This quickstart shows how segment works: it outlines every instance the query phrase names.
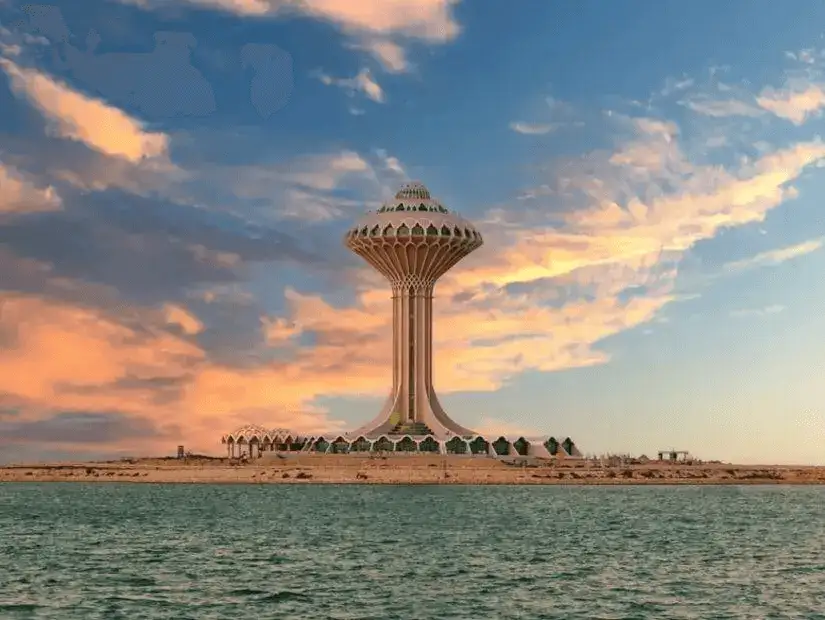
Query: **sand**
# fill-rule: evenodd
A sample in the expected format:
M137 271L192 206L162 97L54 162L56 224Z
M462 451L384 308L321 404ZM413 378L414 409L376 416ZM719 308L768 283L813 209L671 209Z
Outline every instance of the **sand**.
M282 457L269 455L249 463L239 463L224 459L193 458L183 459L132 459L124 461L0 466L0 482L54 482L216 483L297 484L311 483L358 484L518 484L560 485L567 484L589 485L702 484L825 484L825 467L803 466L706 464L691 465L664 463L610 467L574 460L555 462L534 459L511 462L485 457L403 455L384 457L369 457L350 455L294 455Z

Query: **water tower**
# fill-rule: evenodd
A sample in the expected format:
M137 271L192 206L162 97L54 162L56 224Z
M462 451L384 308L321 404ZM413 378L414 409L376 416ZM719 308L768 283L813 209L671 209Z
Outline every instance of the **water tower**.
M459 261L482 245L482 237L472 224L435 201L422 183L406 183L394 197L375 212L370 213L345 235L345 245L388 279L392 289L393 317L393 364L391 392L379 415L371 422L353 432L352 436L408 435L419 436L432 435L441 440L450 435L468 437L475 433L451 420L441 406L433 388L432 354L433 292L437 280Z

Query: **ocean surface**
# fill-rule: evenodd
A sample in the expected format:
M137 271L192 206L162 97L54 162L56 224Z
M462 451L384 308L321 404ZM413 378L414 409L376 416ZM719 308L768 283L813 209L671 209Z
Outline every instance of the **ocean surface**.
M825 618L825 489L814 487L610 487L179 485L95 483L0 484L0 618L155 619L268 618L277 619L472 619L515 618L646 619L693 618L712 619Z

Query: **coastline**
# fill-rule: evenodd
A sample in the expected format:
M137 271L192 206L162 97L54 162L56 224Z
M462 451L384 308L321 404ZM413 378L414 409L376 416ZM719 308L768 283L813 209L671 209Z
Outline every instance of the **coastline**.
M515 463L484 457L406 456L300 455L296 456L260 459L249 463L232 462L228 459L189 458L185 459L131 459L120 461L9 465L0 467L0 482L102 482L201 484L369 484L414 485L455 484L460 485L731 485L774 484L797 485L825 485L825 466L758 465L654 463L610 467L579 461L538 461Z

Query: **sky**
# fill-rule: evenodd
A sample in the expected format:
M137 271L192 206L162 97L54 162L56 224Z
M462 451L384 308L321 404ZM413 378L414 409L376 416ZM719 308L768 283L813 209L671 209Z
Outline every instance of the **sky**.
M339 433L372 419L389 391L391 376L390 286L341 244L346 228L409 180L421 180L444 205L476 223L486 244L447 273L435 288L434 385L448 413L461 424L489 434L570 436L586 454L688 450L699 458L746 463L825 463L825 219L820 198L825 191L825 5L815 0L776 3L646 0L631 2L524 0L68 0L46 5L0 0L0 462L172 454L179 443L198 453L223 454L220 436L247 422L305 433Z

